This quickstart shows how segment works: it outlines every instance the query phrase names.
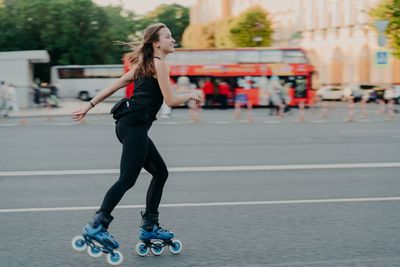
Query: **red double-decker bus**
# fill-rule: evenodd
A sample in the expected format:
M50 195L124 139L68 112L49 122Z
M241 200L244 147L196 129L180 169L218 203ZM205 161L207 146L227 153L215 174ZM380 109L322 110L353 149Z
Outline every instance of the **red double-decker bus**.
M299 48L237 48L233 49L177 49L175 53L169 55L167 58L170 68L170 75L173 83L179 83L179 77L188 77L192 88L207 90L207 85L213 84L212 96L226 95L228 105L233 105L237 95L245 95L246 101L251 101L252 105L257 106L268 105L268 96L272 86L280 86L282 93L286 98L289 105L295 106L302 102L307 105L312 104L313 96L313 82L316 72L314 68L310 63L304 51ZM127 88L127 96L131 95L133 88ZM129 69L129 62L125 62L126 69Z

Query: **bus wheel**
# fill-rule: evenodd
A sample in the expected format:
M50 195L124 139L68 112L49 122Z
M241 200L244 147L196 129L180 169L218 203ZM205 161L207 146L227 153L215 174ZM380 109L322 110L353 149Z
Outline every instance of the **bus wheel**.
M89 101L90 99L88 92L84 91L83 91L79 93L79 99L83 101Z

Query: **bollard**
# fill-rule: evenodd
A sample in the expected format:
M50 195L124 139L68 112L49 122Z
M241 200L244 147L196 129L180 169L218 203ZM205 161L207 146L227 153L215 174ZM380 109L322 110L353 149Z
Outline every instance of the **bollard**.
M379 109L378 112L379 114L383 114L385 113L386 107L385 103L383 99L379 99L378 101L379 105Z
M367 99L363 97L361 101L361 109L362 117L366 119L367 118L368 118L367 102L368 99Z
M305 105L304 101L300 101L299 104L299 113L298 122L303 122L305 121L304 114Z
M394 101L395 100L391 99L389 100L388 101L387 106L388 114L388 118L389 120L393 120L395 119L394 106Z
M254 118L252 110L253 108L252 103L253 102L249 100L247 103L247 113L248 121L249 123L253 123L254 122Z
M240 104L239 101L236 101L235 103L234 114L234 118L239 119L240 117L241 102Z
M201 110L198 104L193 101L192 103L189 103L189 116L191 120L192 123L196 123L200 122L200 112Z
M325 119L326 118L328 117L328 104L325 100L324 102L323 100L322 105L321 118Z
M350 122L354 121L354 101L352 97L349 97L347 101L347 119L346 121Z
M51 121L53 120L52 116L51 111L52 108L50 103L48 102L46 103L47 113L47 121Z
M28 124L28 120L24 117L21 117L21 118L19 122L20 125L27 125Z

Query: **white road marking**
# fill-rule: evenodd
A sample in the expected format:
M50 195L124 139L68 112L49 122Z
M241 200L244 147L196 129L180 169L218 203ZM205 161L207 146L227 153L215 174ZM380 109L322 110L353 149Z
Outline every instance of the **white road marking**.
M370 133L387 133L396 132L400 132L400 130L342 130L344 131L340 131L340 133Z
M162 121L164 122L160 122L157 124L170 125L176 125L183 124L181 122L169 121Z
M368 197L364 198L351 198L329 199L314 199L292 200L259 201L237 202L223 202L185 203L165 204L161 204L160 207L169 208L205 207L226 206L243 206L266 205L285 205L308 204L338 203L368 202L377 202L400 201L400 197ZM0 213L10 213L33 212L65 211L74 211L91 210L95 210L99 208L98 206L82 206L80 207L64 207L42 208L27 208L5 209L0 209ZM145 205L121 205L116 207L116 209L141 209L145 207Z
M280 123L280 121L264 121L264 123L276 124Z
M216 122L211 122L211 124L231 124L231 122L229 121L214 121Z
M287 165L266 165L232 166L215 166L193 167L174 167L168 168L169 172L201 172L234 171L262 171L285 170L307 170L330 169L376 168L396 168L400 167L400 162L384 162L380 163L350 163L328 164L309 164ZM100 174L119 174L119 169L99 169L97 170L59 170L37 171L8 171L0 172L0 177L23 176L34 176L77 175ZM141 171L144 173L147 171L143 170Z

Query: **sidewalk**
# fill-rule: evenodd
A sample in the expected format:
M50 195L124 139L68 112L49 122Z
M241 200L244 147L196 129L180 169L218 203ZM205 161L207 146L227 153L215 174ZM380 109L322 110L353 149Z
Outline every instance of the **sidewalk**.
M71 116L72 112L78 109L83 105L88 102L72 99L68 99L60 101L60 107L49 108L45 107L33 107L21 109L17 112L11 111L8 115L8 117L13 118L33 117L60 116ZM90 114L109 114L112 107L116 101L106 101L101 103L92 109L90 110Z
M56 108L38 107L33 107L21 109L17 112L12 111L8 114L8 118L16 118L24 120L27 118L41 117L51 119L51 117L70 117L73 112L88 102L81 101L77 99L65 99L60 102L60 107ZM309 122L312 121L317 122L342 121L346 119L347 107L347 103L337 102L330 102L328 114L326 118L321 118L322 110L321 106L314 108L305 110L305 120ZM247 113L246 109L241 110L241 119L233 119L233 109L222 110L216 109L207 110L201 110L200 121L211 121L218 120L222 124L231 121L243 121L247 122ZM282 119L276 116L269 116L269 110L262 108L253 110L253 114L256 121L268 121L269 123L295 121L299 121L299 110L295 107L290 114L286 114ZM355 121L386 120L388 115L379 113L379 105L372 103L368 105L368 118L363 118L360 108L357 102L355 110ZM112 107L118 99L114 100L106 100L90 110L89 115L109 115ZM174 109L172 116L175 120L186 121L190 120L188 110ZM395 117L398 118L399 114L395 113ZM398 105L395 106L397 110Z

